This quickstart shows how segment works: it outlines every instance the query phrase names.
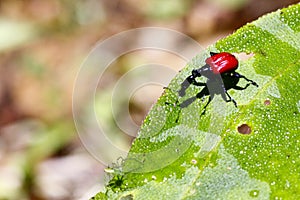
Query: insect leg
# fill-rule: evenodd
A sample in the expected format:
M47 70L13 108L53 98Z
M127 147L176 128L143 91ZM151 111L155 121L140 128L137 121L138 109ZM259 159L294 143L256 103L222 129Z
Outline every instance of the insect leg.
M197 99L197 97L195 96L190 98L189 98L184 101L180 104L180 107L183 108L187 107Z
M237 107L237 104L235 100L228 94L227 90L224 90L224 93L221 93L221 95L224 101L229 102L234 102L232 103L236 106L234 107ZM226 98L226 94L227 96L229 99Z
M182 102L180 105L181 108L184 108L188 106L192 103L197 99L201 99L202 97L210 95L209 94L209 92L207 87L204 87L196 96L189 98Z
M214 94L210 95L212 96L209 96L208 102L206 104L203 108L203 113L202 111L201 116L205 114L206 110L207 107L214 97Z
M258 87L258 84L252 80L251 80L247 78L243 75L240 74L236 72L235 71L233 75L238 78L242 78L249 82L253 85L257 87Z
M202 76L200 72L203 67L202 68L196 69L195 68L192 72L192 75L188 76L181 85L181 89L178 91L179 95L180 96L184 96L185 94L186 89L192 84L192 85L201 86L206 86L206 84L201 82L197 82L196 79L197 77L201 77ZM206 67L206 66L207 65L203 66Z
M236 85L232 87L232 89L239 90L244 90L251 85L250 84L249 82L248 84L245 84L247 85L243 87L237 86Z

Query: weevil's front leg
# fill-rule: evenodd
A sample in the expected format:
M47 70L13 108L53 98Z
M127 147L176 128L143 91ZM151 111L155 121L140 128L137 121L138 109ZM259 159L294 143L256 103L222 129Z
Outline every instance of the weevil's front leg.
M198 77L201 77L201 74L197 71L199 70L193 70L191 75L185 79L185 81L181 84L181 88L178 92L180 97L181 96L184 96L185 94L186 89L192 84L192 85L199 86L206 86L206 84L201 82L196 81L197 76Z

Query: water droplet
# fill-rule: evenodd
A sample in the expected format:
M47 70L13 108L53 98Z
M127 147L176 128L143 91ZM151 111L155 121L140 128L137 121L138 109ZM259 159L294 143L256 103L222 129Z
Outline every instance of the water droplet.
M286 182L285 187L288 188L290 187L290 183L287 179Z
M271 184L272 186L276 184L277 183L273 181L272 183L271 181Z
M297 107L299 112L300 112L300 99L297 103Z
M259 190L251 190L249 193L250 196L253 197L258 197L259 195Z

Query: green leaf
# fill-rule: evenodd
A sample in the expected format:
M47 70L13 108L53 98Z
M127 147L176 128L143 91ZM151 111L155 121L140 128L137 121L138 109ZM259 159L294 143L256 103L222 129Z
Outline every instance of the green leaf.
M121 166L110 170L113 177L108 184L106 193L99 193L94 199L224 199L296 199L300 197L300 97L299 93L300 53L300 3L267 15L239 29L233 34L209 47L206 52L196 57L175 77L146 118L128 156ZM240 66L237 71L258 83L259 87L251 86L244 90L229 90L230 95L237 101L238 108L234 107L233 102L225 103L218 95L207 108L207 112L201 116L205 103L198 99L186 108L180 108L177 103L195 95L203 88L194 86L189 87L184 97L179 97L175 91L180 90L180 85L193 69L204 65L204 61L209 55L209 51L238 53ZM242 127L246 128L249 134L240 134ZM250 54L246 59L242 59L242 53ZM245 86L246 81L240 81L238 85Z

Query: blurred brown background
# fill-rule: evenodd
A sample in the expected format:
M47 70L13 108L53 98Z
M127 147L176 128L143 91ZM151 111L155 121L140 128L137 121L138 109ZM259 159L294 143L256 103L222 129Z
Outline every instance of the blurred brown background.
M75 78L80 65L97 41L102 40L122 31L138 27L155 26L170 28L186 34L198 41L204 46L211 44L220 38L229 34L241 26L268 12L278 9L297 2L297 0L194 0L122 0L0 0L0 200L9 199L85 199L101 189L104 179L103 170L104 166L87 153L81 144L76 132L72 116L72 91ZM130 110L135 121L140 124L150 106L160 94L162 90L158 89L152 93L147 92L147 96L140 91L137 98L130 102ZM116 62L118 69L111 72L116 76L122 75L134 58L121 59ZM122 142L129 146L132 138L127 138ZM176 71L185 65L180 62L180 66L175 66ZM106 89L104 84L101 89ZM83 103L82 107L88 106Z

